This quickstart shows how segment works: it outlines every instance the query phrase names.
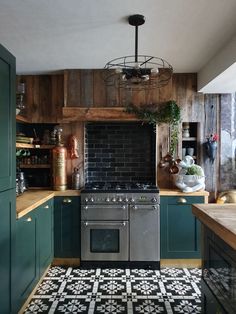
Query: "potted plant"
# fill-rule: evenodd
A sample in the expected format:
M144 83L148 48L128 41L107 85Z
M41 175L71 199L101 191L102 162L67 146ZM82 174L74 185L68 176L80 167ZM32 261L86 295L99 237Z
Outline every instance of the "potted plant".
M125 111L129 113L133 113L141 120L147 122L151 124L155 127L164 123L169 124L170 128L170 154L174 157L177 148L179 132L179 124L181 117L181 109L173 99L167 102L160 105L152 104L138 107L132 104L126 105Z

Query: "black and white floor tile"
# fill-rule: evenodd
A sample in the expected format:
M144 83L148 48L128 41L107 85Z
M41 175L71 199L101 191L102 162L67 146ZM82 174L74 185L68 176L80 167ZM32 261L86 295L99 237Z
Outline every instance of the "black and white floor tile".
M163 268L159 270L129 269L88 269L55 267L51 267L31 300L24 313L47 313L51 314L56 313L107 313L131 314L139 313L143 314L148 313L201 313L201 299L200 282L201 270L196 268L192 269L182 268Z

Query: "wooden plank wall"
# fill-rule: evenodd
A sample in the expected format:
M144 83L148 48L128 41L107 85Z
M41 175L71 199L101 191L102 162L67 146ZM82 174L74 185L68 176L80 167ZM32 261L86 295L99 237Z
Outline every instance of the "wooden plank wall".
M219 179L219 190L223 191L231 189L235 189L236 185L236 94L225 94L220 96L221 119L220 128L220 139L219 156L220 160Z
M197 92L197 73L175 73L168 85L162 88L149 91L130 92L129 90L119 90L114 86L106 87L103 80L103 70L85 70L65 70L63 74L38 76L21 76L17 78L26 81L26 88L27 116L31 122L62 122L62 108L88 108L96 108L121 107L129 103L140 105L153 103L158 104L174 99L182 110L182 122L199 122L198 132L199 164L204 167L206 178L206 188L211 194L210 200L214 200L217 195L218 191L234 188L236 163L235 156L236 138L234 117L236 117L236 107L235 96L214 94L204 95ZM78 121L78 116L69 110L69 117L63 125L66 139L72 134L78 136L81 146L80 160L68 161L68 177L70 177L74 167L79 166L81 170L81 181L84 181L83 148L83 132L84 122ZM162 125L157 128L157 166L160 161L160 157L166 155L169 150L169 129L167 125ZM211 133L221 134L221 142L219 142L216 160L212 164L206 156L203 144ZM173 175L170 175L167 168L161 168L157 167L157 181L160 187L165 188L173 187ZM180 131L180 137L177 155L181 156L182 144ZM120 115L121 120L125 119L123 111ZM85 117L93 117L92 112ZM129 116L129 120L134 119Z

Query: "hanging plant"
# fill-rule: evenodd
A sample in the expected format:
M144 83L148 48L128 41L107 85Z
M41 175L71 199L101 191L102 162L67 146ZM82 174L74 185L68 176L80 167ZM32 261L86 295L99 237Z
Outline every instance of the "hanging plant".
M179 133L179 124L181 117L181 109L174 100L171 100L161 105L152 104L138 107L132 104L127 105L125 109L126 112L135 114L139 119L145 122L152 124L154 128L158 125L165 124L170 124L170 152L173 157L176 151L178 141Z

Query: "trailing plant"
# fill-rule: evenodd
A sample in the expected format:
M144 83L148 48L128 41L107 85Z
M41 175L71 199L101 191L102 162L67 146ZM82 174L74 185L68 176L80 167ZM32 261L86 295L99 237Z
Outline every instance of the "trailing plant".
M174 156L177 148L179 132L179 124L181 117L181 109L173 99L167 102L160 105L152 104L138 107L132 104L127 105L125 109L126 112L135 114L140 120L153 124L154 128L158 125L165 124L165 123L170 125L170 152L172 156Z

